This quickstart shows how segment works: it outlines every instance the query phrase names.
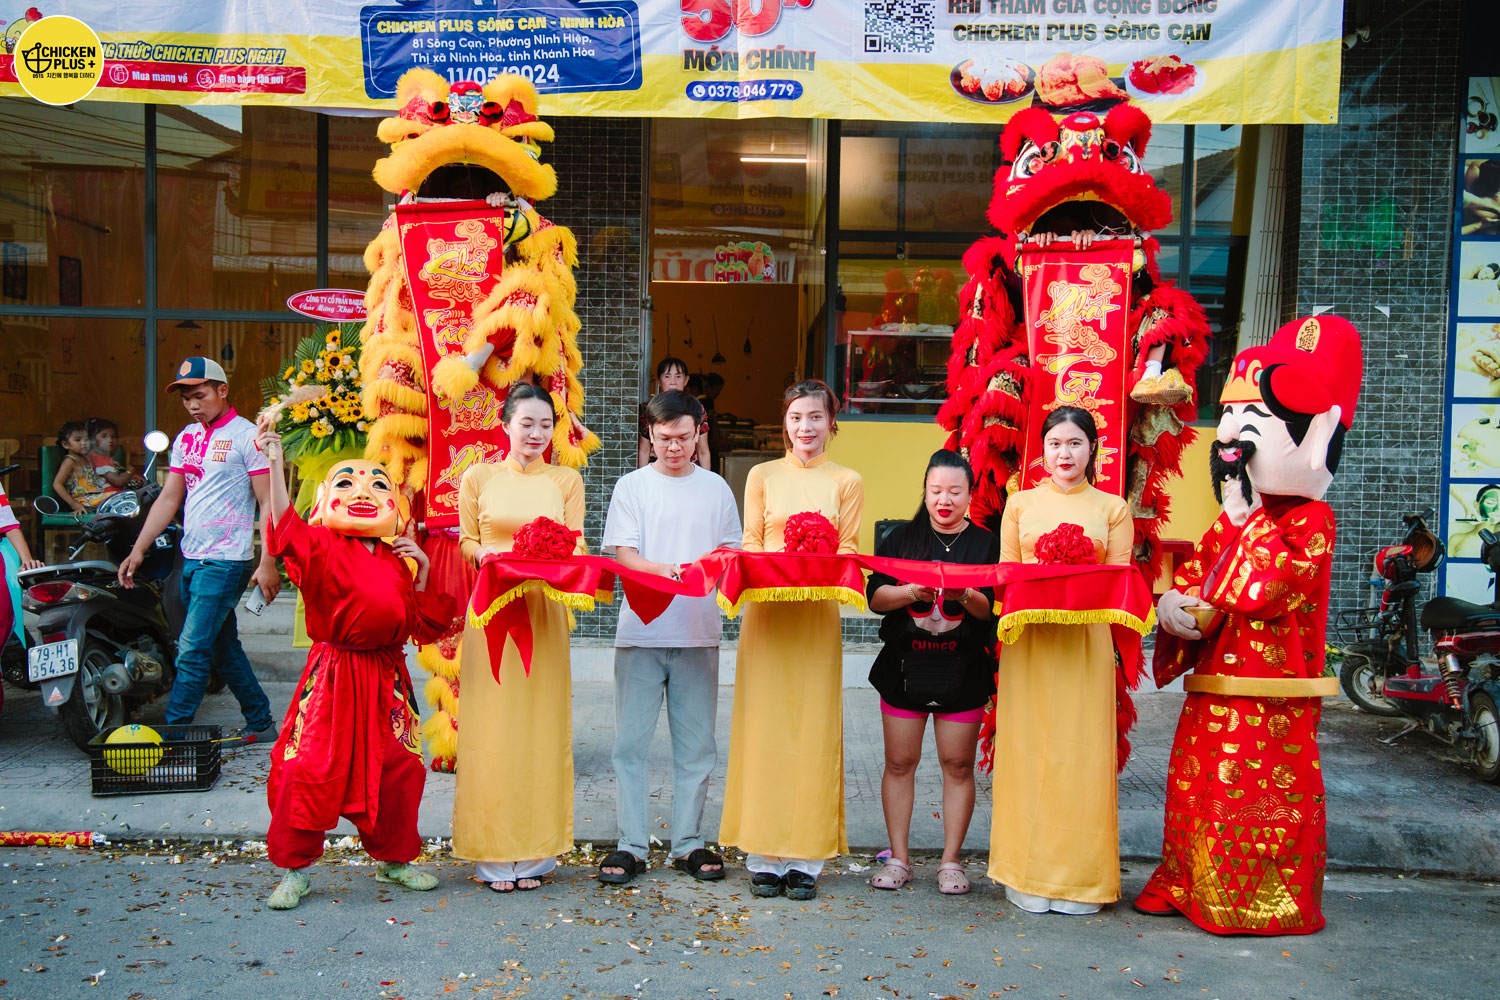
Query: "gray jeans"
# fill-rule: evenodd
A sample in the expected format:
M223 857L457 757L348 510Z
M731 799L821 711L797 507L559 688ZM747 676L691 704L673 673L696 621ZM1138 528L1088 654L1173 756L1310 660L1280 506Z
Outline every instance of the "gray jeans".
M682 857L703 846L702 819L709 779L716 762L715 722L717 713L719 648L715 647L659 648L617 646L615 656L616 739L612 759L617 781L618 848L645 860L649 853L648 798L648 755L664 697L672 743L673 773L673 812L670 829L671 857Z

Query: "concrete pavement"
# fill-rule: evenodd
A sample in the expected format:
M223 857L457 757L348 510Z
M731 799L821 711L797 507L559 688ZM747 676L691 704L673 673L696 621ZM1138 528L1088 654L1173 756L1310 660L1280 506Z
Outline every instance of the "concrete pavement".
M1321 738L1323 769L1328 790L1329 858L1333 867L1429 871L1463 876L1500 877L1500 787L1479 782L1432 740L1417 734L1392 747L1375 742L1400 728L1399 722L1365 716L1340 698L1327 700ZM270 760L266 749L248 748L227 755L220 784L208 792L96 798L90 794L87 759L72 747L36 693L8 687L0 727L0 830L94 830L114 840L153 838L261 840L269 819L263 793ZM614 730L609 648L574 649L575 836L581 843L614 840L614 780L609 759ZM1132 736L1135 752L1120 778L1121 848L1123 857L1146 860L1159 856L1167 758L1183 695L1177 692L1138 692L1140 720ZM868 855L887 844L879 792L883 757L878 699L862 679L874 650L847 650L844 705L846 806L851 849ZM246 645L278 713L288 705L306 651L289 649L289 639L275 619L244 623ZM918 773L912 844L917 850L941 848L940 781L929 731L927 752ZM449 837L454 777L429 773L420 822L424 837ZM709 795L707 829L717 830L732 696L733 646L725 648L719 709L720 761ZM669 741L663 718L652 750L652 814L664 840L671 802ZM978 803L965 847L981 853L987 849L991 803L988 777L979 778ZM242 722L228 692L207 698L198 720L230 727ZM140 721L160 720L160 706L147 706ZM418 692L426 675L412 667ZM345 825L332 836L354 832Z

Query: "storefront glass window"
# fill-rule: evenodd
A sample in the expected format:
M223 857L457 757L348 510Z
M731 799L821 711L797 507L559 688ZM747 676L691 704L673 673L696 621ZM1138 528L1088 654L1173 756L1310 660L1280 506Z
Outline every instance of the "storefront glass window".
M67 107L49 107L27 99L0 98L0 254L0 304L12 306L127 307L142 305L144 284L144 110L140 106L89 101Z
M363 255L367 245L379 232L396 198L375 184L371 176L372 164L389 154L389 148L376 138L377 117L328 116L329 199L327 216L328 234L328 286L363 290L369 278L363 262Z
M290 294L316 286L318 116L301 110L275 107L196 108L164 106L158 109L158 294L163 307L263 310L280 308Z
M318 326L312 322L225 322L205 316L199 320L163 321L158 324L157 349L157 383L164 386L174 380L176 368L183 358L196 355L212 358L222 365L229 380L230 402L242 416L252 419L262 405L261 380L279 372L281 367L292 355L299 340L312 334ZM188 418L175 400L170 398L159 408L161 428L173 433L186 424Z
M824 256L820 253L824 208L824 122L800 120L732 121L655 119L651 121L650 244L652 313L648 379L665 356L683 360L694 379L689 388L713 400L715 453L780 447L780 396L789 379L818 372L807 360L820 361L824 292Z
M1196 194L1194 213L1194 234L1228 235L1237 232L1234 228L1239 164L1242 154L1241 140L1242 126L1227 127L1203 126L1195 128L1193 145Z

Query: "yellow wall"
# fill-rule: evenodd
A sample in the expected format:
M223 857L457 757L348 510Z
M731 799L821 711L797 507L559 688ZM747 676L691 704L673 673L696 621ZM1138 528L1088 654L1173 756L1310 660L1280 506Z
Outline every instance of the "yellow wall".
M865 499L859 545L860 552L873 553L874 524L883 519L910 519L921 497L921 476L931 453L943 445L945 433L933 423L841 420L838 433L827 450L831 460L859 472L863 476ZM1182 464L1186 476L1171 483L1172 514L1163 531L1163 538L1197 542L1218 514L1208 474L1208 446L1212 438L1212 428L1200 428L1196 441L1185 450Z

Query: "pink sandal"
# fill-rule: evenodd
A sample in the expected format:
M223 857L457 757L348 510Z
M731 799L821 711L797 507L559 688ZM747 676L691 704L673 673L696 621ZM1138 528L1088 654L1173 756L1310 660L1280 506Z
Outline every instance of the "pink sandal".
M936 878L941 894L967 894L971 888L969 879L964 872L961 864L956 862L948 862L940 865L937 871Z
M911 880L913 873L911 866L894 858L886 859L884 866L870 879L871 886L877 889L888 890L899 890Z

